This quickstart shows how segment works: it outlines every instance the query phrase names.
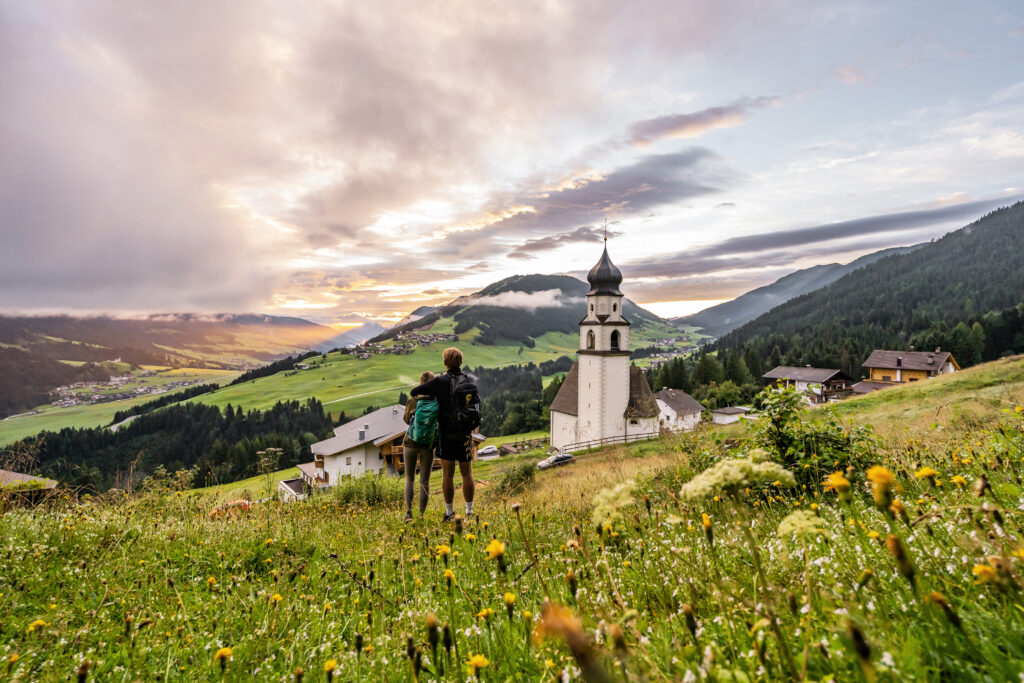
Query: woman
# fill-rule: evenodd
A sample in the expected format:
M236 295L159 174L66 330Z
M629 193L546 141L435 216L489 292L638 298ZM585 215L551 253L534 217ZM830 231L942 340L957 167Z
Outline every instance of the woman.
M419 513L422 520L429 494L429 480L433 462L433 455L437 432L438 404L436 400L428 397L411 397L407 403L404 414L404 420L408 426L403 445L404 465L406 480L405 486L406 522L413 521L412 504L417 463L420 471ZM421 385L434 379L434 374L428 371L422 374L420 378Z

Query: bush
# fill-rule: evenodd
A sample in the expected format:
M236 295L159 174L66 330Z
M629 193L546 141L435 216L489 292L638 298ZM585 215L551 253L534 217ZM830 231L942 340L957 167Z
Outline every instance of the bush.
M528 461L515 464L501 471L501 478L495 489L495 493L499 495L516 495L532 487L535 483L536 465L532 461Z
M350 477L331 488L331 494L337 502L344 505L363 504L373 507L390 505L400 503L404 500L404 483L401 478L382 476L368 473L358 477Z

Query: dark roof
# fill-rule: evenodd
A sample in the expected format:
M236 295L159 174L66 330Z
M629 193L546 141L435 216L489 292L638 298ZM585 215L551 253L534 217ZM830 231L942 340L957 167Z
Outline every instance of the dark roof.
M606 294L622 296L619 286L623 279L621 271L610 261L606 244L601 259L588 273L587 279L591 287L587 295Z
M396 405L383 408L366 415L361 416L339 427L334 429L335 436L331 438L312 444L311 449L314 454L321 455L333 455L367 443L371 443L388 435L395 436L405 431L404 410L402 406ZM359 439L359 431L364 429L366 425L363 439Z
M959 367L955 360L950 352L899 351L891 350L874 350L867 360L863 363L863 367L885 369L899 369L930 371L937 371L949 360ZM897 365L898 358L902 360L901 365Z
M806 367L778 366L762 376L766 379L787 379L795 381L802 381L820 383L825 382L834 378L839 374L839 379L851 380L851 378L841 371L836 369L829 369Z
M680 390L672 389L664 389L654 394L655 398L663 401L678 414L690 414L696 412L701 412L705 409L701 404L688 394Z
M731 415L732 414L745 414L751 412L751 409L745 407L731 406L727 407L711 410L714 413Z
M3 469L0 469L0 486L4 486L20 484L31 482L40 482L43 489L55 488L58 483L54 480L20 473Z
M642 418L657 417L660 412L655 397L643 375L642 370L635 366L630 366L629 398L623 416L627 418ZM577 361L567 374L563 383L549 410L575 416L578 415L579 365Z
M304 494L304 484L302 478L297 478L295 479L283 480L279 482L279 488L282 486L289 490L294 495L298 496Z
M550 407L551 411L576 416L578 413L578 376L579 362L574 364L566 375L562 384L557 394Z
M883 382L861 381L850 387L855 394L866 394L877 390L895 386L893 383Z
M623 416L627 418L649 418L656 417L661 413L655 397L640 367L630 365L630 392L628 404Z

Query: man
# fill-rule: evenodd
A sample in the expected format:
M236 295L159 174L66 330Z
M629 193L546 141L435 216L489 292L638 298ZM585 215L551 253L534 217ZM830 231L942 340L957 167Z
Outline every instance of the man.
M479 423L479 401L472 380L461 371L463 359L462 352L453 346L443 350L442 359L447 372L414 388L410 393L413 397L429 397L437 400L439 409L438 432L438 456L441 462L442 476L442 490L445 506L444 523L454 519L454 473L457 462L462 478L462 490L466 507L466 519L472 517L475 487L472 475L472 431ZM462 403L472 404L477 412L476 424L471 420L467 422Z

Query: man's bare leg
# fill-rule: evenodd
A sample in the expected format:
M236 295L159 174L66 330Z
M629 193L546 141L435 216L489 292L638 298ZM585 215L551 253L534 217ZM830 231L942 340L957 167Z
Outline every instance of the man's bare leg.
M459 462L459 467L462 478L462 490L466 504L466 512L467 516L473 514L473 504L475 493L475 484L472 473L472 461Z
M446 516L454 514L454 479L455 461L441 459L442 479L442 493L445 505L445 512Z

